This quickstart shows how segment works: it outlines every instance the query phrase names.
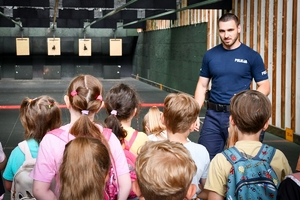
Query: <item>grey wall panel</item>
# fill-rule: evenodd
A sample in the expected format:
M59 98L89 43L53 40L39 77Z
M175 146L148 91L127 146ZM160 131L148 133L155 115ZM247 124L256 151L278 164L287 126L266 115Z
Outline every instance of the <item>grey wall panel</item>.
M1 48L3 49L3 53L9 54L13 54L16 55L16 38L6 37L4 37L3 40L3 45L4 46L0 47Z
M2 78L14 78L15 74L16 57L17 56L5 55L1 55L2 59Z
M33 78L39 78L43 77L43 67L45 64L45 57L41 55L36 55L32 56L33 73Z
M64 53L73 53L71 54L75 53L74 46L76 45L73 43L77 42L77 48L78 46L78 41L72 38L62 38L61 41L61 51L62 55ZM77 51L78 53L78 50Z
M121 67L121 65L104 65L103 68L103 78L106 79L120 79Z
M48 52L47 47L48 49L47 44L47 38L41 37L33 37L35 38L31 38L30 43L30 54L47 54Z
M75 70L76 62L73 60L76 60L74 55L64 55L66 56L61 56L61 63L62 69L61 73L62 77L74 77L75 75Z
M32 65L16 65L15 68L15 79L32 79L33 77L33 69Z
M94 75L93 65L77 65L76 68L76 75L83 74L87 74Z
M45 65L44 67L43 78L46 79L61 79L61 66L59 65Z

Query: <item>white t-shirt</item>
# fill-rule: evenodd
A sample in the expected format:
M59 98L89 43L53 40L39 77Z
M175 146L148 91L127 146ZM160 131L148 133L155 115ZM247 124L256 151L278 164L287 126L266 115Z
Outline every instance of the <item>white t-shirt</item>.
M167 138L167 133L164 131L162 131L159 136L157 136L154 134L152 134L148 135L149 142L150 141L160 141L168 139Z
M201 178L204 179L208 178L207 177L209 168L210 160L209 154L206 148L202 145L189 141L187 143L183 144L189 151L191 155L191 156L195 163L197 167L197 171L195 176L193 178L192 184L195 184L197 188L196 194L199 194L201 191L198 185Z

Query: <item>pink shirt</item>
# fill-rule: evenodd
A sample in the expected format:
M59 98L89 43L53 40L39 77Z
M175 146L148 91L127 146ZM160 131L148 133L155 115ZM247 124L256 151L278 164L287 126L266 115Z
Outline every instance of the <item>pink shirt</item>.
M56 136L52 134L46 134L42 140L40 144L37 158L35 166L33 170L30 175L33 179L44 182L51 183L54 178L58 175L60 166L62 162L63 155L66 143L62 140ZM129 172L128 166L124 152L120 143L117 137L112 133L108 142L115 163L117 175L120 176ZM61 134L65 134L61 137L69 138L69 141L73 140L75 137L68 133L72 125L68 124L59 128L66 131ZM98 125L101 132L103 131L103 126ZM56 196L58 193L58 187L56 187L55 192Z

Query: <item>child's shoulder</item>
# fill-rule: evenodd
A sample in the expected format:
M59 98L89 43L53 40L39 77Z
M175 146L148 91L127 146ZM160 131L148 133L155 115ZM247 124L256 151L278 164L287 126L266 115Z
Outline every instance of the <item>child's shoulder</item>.
M209 154L205 146L202 145L191 141L188 142L183 145L190 151L191 155L192 154L194 153L203 155L208 156Z

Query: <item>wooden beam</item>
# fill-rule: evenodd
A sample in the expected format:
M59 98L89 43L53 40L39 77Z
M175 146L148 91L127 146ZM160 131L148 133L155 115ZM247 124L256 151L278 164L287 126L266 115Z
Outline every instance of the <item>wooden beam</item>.
M295 131L296 127L296 83L296 63L297 57L296 57L297 37L297 19L297 14L298 0L293 0L293 4L292 25L292 46L291 65L291 129Z
M250 1L250 27L249 25L250 29L250 45L249 45L253 50L254 44L254 37L255 37L253 33L254 33L253 29L254 30L255 23L254 22L254 1Z
M273 20L273 49L272 61L273 65L272 72L272 124L275 125L276 123L276 84L276 78L277 80L276 71L277 65L276 61L277 55L277 28L278 12L278 0L274 0L274 3L273 8L274 6L273 13L274 13Z
M260 52L260 44L261 40L260 42L261 36L261 7L262 1L258 1L257 4L258 4L257 9L257 49L256 49L259 54Z
M285 126L285 118L286 110L285 105L286 105L285 101L286 97L286 56L286 49L287 33L286 35L287 29L287 1L283 1L283 3L282 10L283 8L282 14L283 15L279 17L282 17L282 52L281 57L282 55L281 64L281 127L284 128Z
M244 9L243 24L243 42L245 45L247 40L246 39L247 33L246 35L247 29L247 0L244 1L244 6L243 11Z

